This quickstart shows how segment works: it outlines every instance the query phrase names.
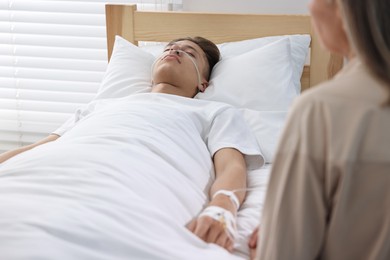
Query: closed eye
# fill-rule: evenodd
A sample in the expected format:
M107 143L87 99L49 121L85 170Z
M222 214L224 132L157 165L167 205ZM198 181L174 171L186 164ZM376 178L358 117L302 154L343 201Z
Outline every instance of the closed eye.
M191 57L195 58L195 55L191 52L187 51L186 53L190 55Z

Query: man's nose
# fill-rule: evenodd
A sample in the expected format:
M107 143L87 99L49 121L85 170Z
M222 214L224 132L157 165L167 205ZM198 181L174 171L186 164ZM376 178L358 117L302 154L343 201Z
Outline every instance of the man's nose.
M171 47L169 51L170 54L174 54L180 56L180 54L181 52L179 47L174 45L172 46Z

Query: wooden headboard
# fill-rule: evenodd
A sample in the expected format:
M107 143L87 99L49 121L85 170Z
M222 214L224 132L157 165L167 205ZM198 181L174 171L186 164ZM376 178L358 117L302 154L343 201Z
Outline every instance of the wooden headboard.
M298 34L310 34L312 39L311 45L310 62L310 66L305 66L301 79L302 87L302 91L332 77L342 66L343 61L341 57L329 53L323 50L319 44L318 37L314 34L309 15L272 15L250 14L229 14L207 13L172 12L138 11L135 5L116 5L108 4L106 7L106 16L108 56L110 59L115 38L115 35L119 35L136 45L140 41L169 42L173 39L185 36L201 36L218 43L243 40L268 36Z

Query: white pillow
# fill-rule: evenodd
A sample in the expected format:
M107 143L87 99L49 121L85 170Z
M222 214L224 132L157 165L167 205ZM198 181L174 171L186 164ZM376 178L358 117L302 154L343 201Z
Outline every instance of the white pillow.
M214 67L213 74L209 88L203 93L199 93L195 98L224 102L240 108L249 126L254 133L265 157L265 162L272 162L280 132L285 120L285 115L293 99L298 95L295 90L294 84L290 42L288 38L283 38L260 48L238 55L223 59Z
M242 54L223 59L215 65L210 82L209 86L204 93L199 93L195 98L225 102L239 108L247 108L262 111L287 110L293 98L297 96L294 86L290 44L289 39L285 38L264 46Z
M127 96L132 94L150 92L151 90L151 66L155 59L153 55L136 46L119 36L116 36L112 55L99 89L95 98L95 99L108 98L118 98Z
M294 85L297 93L299 94L301 90L300 80L305 62L308 52L311 39L309 35L290 35L286 36L275 36L265 37L247 40L229 43L223 43L218 46L221 52L221 57L226 58L241 54L259 48L276 41L287 38L289 39L291 47L291 55L293 70L294 74L293 75Z
M135 46L120 36L116 36L112 56L104 76L97 94L96 99L101 98L109 98L122 97L131 94L150 91L150 81L151 65L156 56L161 54L165 44L139 47ZM300 80L306 56L308 52L310 41L310 35L291 35L287 36L275 36L218 44L223 59L242 54L249 51L262 47L270 43L286 38L290 39L292 63L294 70L294 83L297 93L300 93Z
M255 134L265 156L266 163L272 162L279 134L284 124L285 115L292 100L299 94L296 84L300 79L309 45L310 37L306 35L294 35L290 36L282 36L268 37L244 41L227 43L218 45L221 50L222 60L216 65L210 79L210 85L204 93L199 93L195 98L225 102L233 105L241 109L249 125ZM142 48L135 46L123 38L116 36L113 52L107 70L95 99L106 98L117 98L137 93L150 92L151 88L151 67L156 56L160 55L165 45L149 46Z
M274 36L264 37L240 41L223 43L217 45L220 51L222 59L223 59L239 55L255 49L260 48L273 42L283 39L288 38L290 42L291 46L291 53L292 63L294 74L294 85L297 93L300 93L301 87L300 80L311 40L310 35L285 35L283 36ZM141 48L148 52L152 53L156 57L160 55L165 47L166 43L161 43L159 44L142 46Z

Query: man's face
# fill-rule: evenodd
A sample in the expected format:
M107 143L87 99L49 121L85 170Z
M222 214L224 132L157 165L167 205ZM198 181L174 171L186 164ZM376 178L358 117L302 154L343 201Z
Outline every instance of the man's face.
M152 76L154 84L164 83L173 85L180 88L184 88L189 91L191 90L196 91L198 85L207 82L206 77L208 70L208 64L206 56L202 49L197 44L190 41L185 40L183 41L178 41L166 46L162 55L155 62Z

